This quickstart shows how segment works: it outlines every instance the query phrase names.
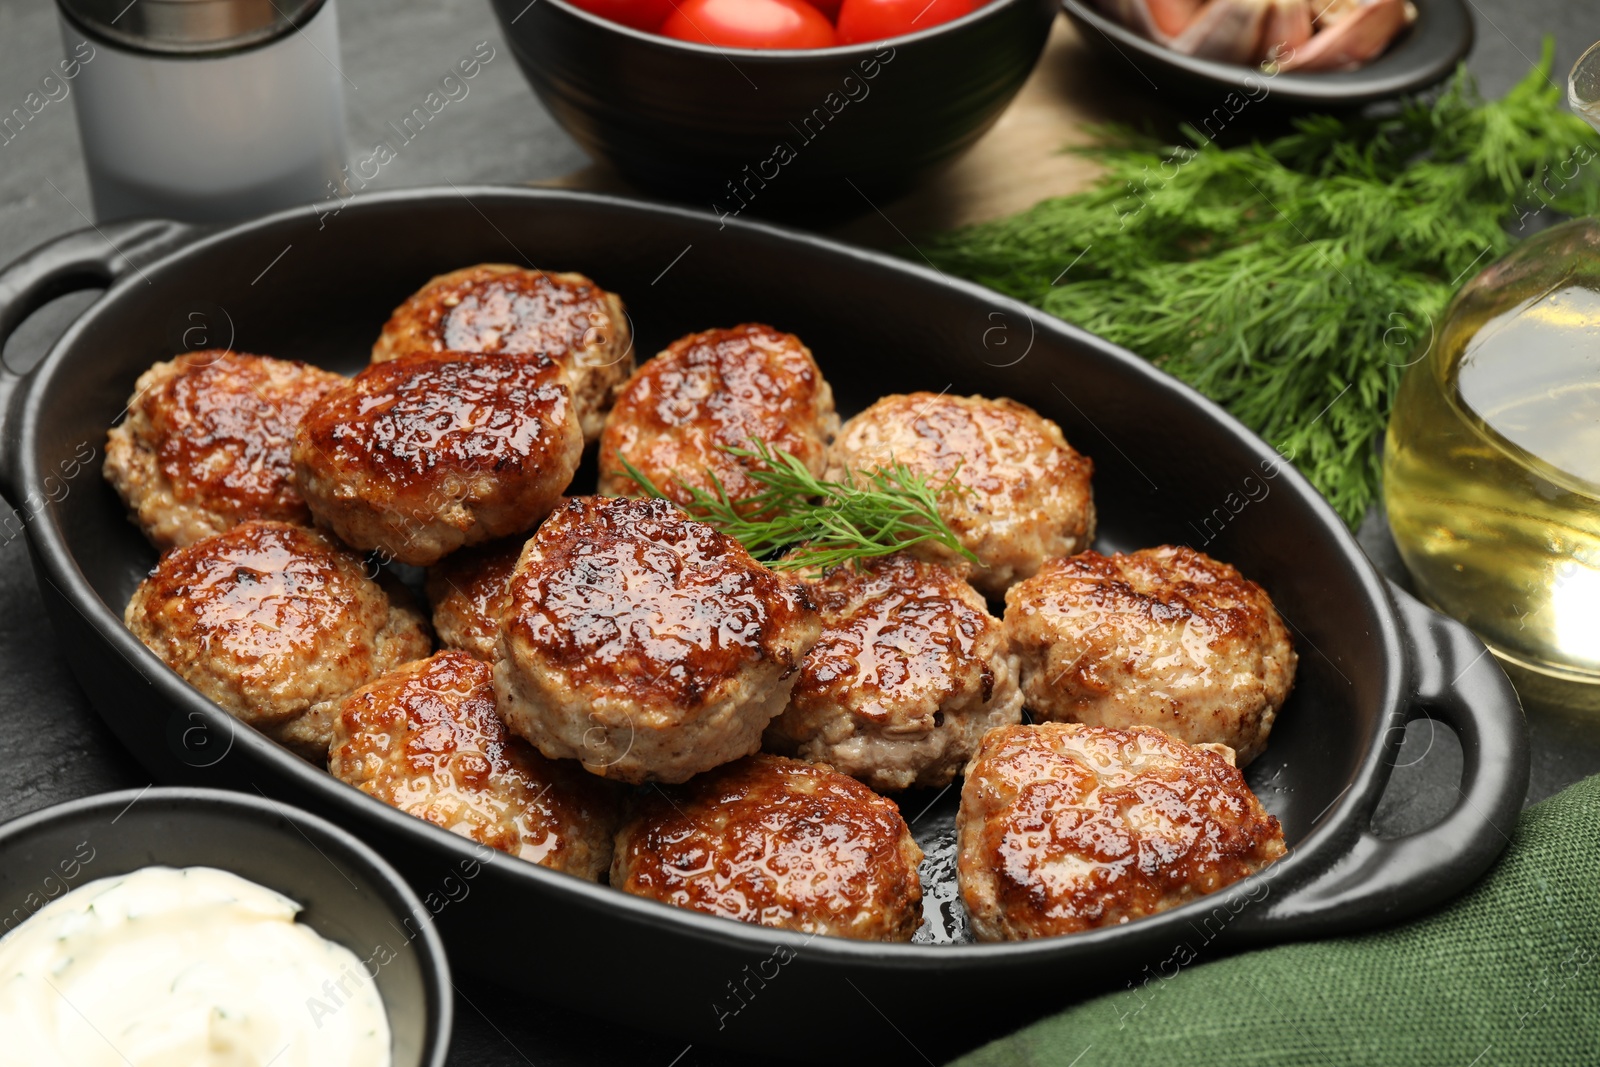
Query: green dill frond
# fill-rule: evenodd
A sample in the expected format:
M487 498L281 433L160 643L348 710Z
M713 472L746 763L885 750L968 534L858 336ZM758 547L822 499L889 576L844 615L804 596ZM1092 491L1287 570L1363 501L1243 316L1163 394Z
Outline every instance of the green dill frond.
M1380 117L1309 116L1296 121L1294 132L1273 141L1222 149L1190 129L1188 145L1164 146L1127 131L1103 131L1102 144L1080 151L1102 161L1107 171L1090 190L1041 202L1016 216L942 235L920 247L937 267L1012 295L1138 353L1218 401L1293 460L1350 524L1357 523L1378 494L1379 465L1373 449L1403 369L1425 351L1453 291L1511 248L1530 207L1587 215L1600 210L1600 135L1562 108L1561 88L1551 79L1554 42L1547 41L1541 62L1501 100L1485 104L1464 69L1433 99L1410 99ZM1065 278L1061 272L1087 249Z
M720 451L747 462L747 475L762 488L752 496L732 500L715 472L708 471L712 490L689 486L686 511L743 544L747 550L776 569L822 568L886 555L931 541L976 563L940 515L939 502L948 495L965 492L953 473L944 479L931 479L900 463L864 472L848 472L841 482L818 477L795 455L754 438L748 448L718 446ZM650 497L670 499L653 481L618 454L623 471Z

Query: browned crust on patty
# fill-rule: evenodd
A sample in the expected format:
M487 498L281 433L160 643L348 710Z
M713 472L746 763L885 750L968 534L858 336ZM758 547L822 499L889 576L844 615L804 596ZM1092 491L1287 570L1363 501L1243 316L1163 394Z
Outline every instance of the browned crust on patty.
M1265 591L1229 565L1184 546L1162 546L1125 554L1085 553L1048 562L1037 575L1011 588L1007 595L1006 624L1012 646L1021 658L1023 688L1030 709L1040 717L1114 727L1153 726L1191 744L1222 743L1236 750L1241 767L1264 751L1272 725L1292 686L1297 660L1288 630Z
M798 660L783 636L791 626L812 614L802 587L754 561L737 542L686 516L669 502L587 497L571 500L537 530L511 580L512 607L506 626L512 638L538 648L542 660L577 686L623 694L666 715L677 715L701 705L718 682L750 663L774 658L792 670Z
M533 863L595 881L608 869L620 812L618 790L571 763L548 760L508 732L496 713L490 666L461 651L445 651L396 669L342 699L335 710L328 769L334 776L411 815Z
M689 504L691 486L714 494L713 473L732 500L754 496L761 488L748 474L759 462L728 455L722 447L749 449L757 438L773 449L792 453L816 475L824 471L827 445L839 427L831 392L808 348L796 337L761 324L744 324L730 328L710 330L680 338L638 370L625 386L608 420L600 445L600 492L610 495L643 495L643 490L626 472L619 455L677 503Z
M293 453L297 481L314 515L351 545L409 564L427 566L458 548L529 530L559 501L579 463L582 436L558 368L543 358L510 359L453 352L405 357L368 367L347 384L324 397L301 421Z
M441 644L448 648L461 649L486 662L494 661L501 622L510 605L509 581L525 543L525 538L515 537L458 551L428 569L425 591L432 610L433 625Z
M634 368L631 327L621 299L580 274L548 272L503 264L479 264L435 277L396 309L371 350L373 363L421 352L460 351L507 355L544 355L560 366L587 441L596 439L617 391Z
M768 749L827 762L881 790L946 786L967 762L986 730L1019 721L1022 707L1015 657L1009 653L1001 621L989 614L984 598L953 569L903 553L831 568L806 587L823 620L822 635L805 658L787 709L767 730Z
M181 676L237 718L314 755L317 743L326 751L327 733L301 720L315 719L314 707L357 688L401 663L429 654L431 644L420 613L404 601L396 601L365 573L362 560L317 531L282 523L250 521L200 542L168 552L131 598L124 616L129 629Z
M963 896L979 940L1022 939L1072 933L1151 915L1223 888L1263 868L1286 852L1279 820L1266 813L1226 754L1189 746L1149 727L1125 731L1071 724L1049 723L992 730L967 770L958 820L958 869Z
M123 498L132 519L160 550L186 545L251 519L309 524L310 514L292 480L291 452L295 430L306 409L345 380L341 376L300 362L219 350L191 352L154 365L139 378L124 421L109 432L104 475Z
M1082 551L1094 540L1095 516L1091 487L1093 463L1068 445L1058 426L1023 404L1007 398L964 397L920 392L884 397L843 425L830 451L827 477L831 480L902 464L937 487L952 484L959 490L941 494L938 511L963 546L979 560L970 579L981 592L998 596L1013 582L1033 574L1046 558ZM956 565L963 561L943 545L927 541L914 549L920 554Z
M859 782L823 766L760 753L697 777L685 785L646 793L618 837L610 883L618 889L689 909L766 926L867 940L909 941L921 923L919 866L923 857L897 807Z
M757 563L738 542L689 517L665 500L584 497L571 500L550 517L527 544L509 585L511 604L502 624L495 679L503 719L549 757L582 759L591 771L627 781L677 781L757 750L762 730L786 702L801 660L821 628L800 584Z

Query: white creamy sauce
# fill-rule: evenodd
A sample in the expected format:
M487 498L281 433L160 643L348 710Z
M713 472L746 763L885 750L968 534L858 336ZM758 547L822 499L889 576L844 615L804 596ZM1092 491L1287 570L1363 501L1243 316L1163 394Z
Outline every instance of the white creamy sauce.
M0 941L0 1060L23 1067L390 1067L391 1041L387 1015L368 967L351 950L326 940L294 918L301 907L287 897L228 872L210 868L147 867L131 874L89 882L46 906Z

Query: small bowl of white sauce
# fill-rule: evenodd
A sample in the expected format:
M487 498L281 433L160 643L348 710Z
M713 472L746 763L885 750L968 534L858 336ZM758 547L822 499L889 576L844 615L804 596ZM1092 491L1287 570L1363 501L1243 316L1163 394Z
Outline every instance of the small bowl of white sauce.
M444 1067L451 1029L451 981L443 947L427 910L397 872L362 842L315 815L263 798L206 789L154 788L91 797L35 812L0 827L0 1026L6 1063L161 1067L202 1063L224 1067Z

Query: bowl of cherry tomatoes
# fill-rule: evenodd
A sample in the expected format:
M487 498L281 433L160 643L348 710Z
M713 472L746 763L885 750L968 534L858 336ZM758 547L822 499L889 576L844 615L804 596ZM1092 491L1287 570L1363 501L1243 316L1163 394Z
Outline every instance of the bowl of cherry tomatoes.
M492 0L518 65L550 113L590 154L609 163L635 186L727 216L832 217L869 210L971 145L996 120L1035 66L1059 6L1054 0L539 0Z

